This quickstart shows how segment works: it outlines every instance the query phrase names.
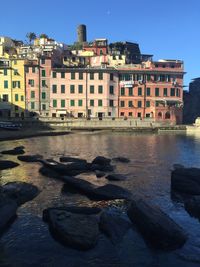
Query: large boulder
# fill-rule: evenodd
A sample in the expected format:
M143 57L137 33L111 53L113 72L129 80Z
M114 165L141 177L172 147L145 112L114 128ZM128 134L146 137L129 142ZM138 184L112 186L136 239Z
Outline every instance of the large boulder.
M50 231L55 239L65 245L78 249L83 250L87 250L93 248L96 244L98 239L99 233L98 220L95 215L91 215L79 214L57 209L50 209L48 213L49 213L47 217Z
M24 146L19 146L15 148L10 150L6 150L1 152L2 154L13 155L20 155L25 153L24 148Z
M86 163L88 162L84 159L81 159L73 157L66 156L62 156L61 158L60 156L60 162L68 162L66 163L71 162Z
M113 161L124 163L129 163L130 161L130 159L123 157L119 156L119 157L112 158Z
M110 213L105 211L101 214L100 218L100 222L99 225L100 229L111 241L114 244L121 242L124 236L131 226L131 223L120 215L118 214Z
M7 160L0 160L0 170L3 170L17 167L18 165L19 167L19 164L15 162Z
M111 181L122 181L126 179L126 176L125 176L121 174L112 173L114 174L110 174L105 177L107 179Z
M101 178L101 177L105 176L105 173L101 171L97 170L95 172L97 178Z
M107 184L103 186L99 186L99 187L85 180L68 176L65 176L61 178L65 181L65 184L63 188L63 191L68 191L68 187L75 189L79 192L86 195L87 196L91 199L94 200L104 200L123 199L130 199L132 195L129 191L120 187L115 185Z
M1 193L0 196L0 234L2 234L5 229L9 226L11 222L15 219L16 215L17 207L18 207L16 202L14 200L10 199Z
M171 186L172 190L179 191L177 192L193 195L200 195L200 169L196 168L177 168L171 172Z
M92 164L105 165L110 164L111 160L111 159L101 156L97 156L94 160L93 158Z
M25 162L31 162L29 163L34 162L40 162L40 160L44 157L41 155L21 155L17 157L18 159L19 160Z
M85 172L89 171L90 167L90 164L82 162L74 162L66 165L55 161L51 161L41 160L40 161L45 167L50 169L62 175L77 175L82 173Z
M195 196L189 199L184 202L185 209L187 210L190 215L200 219L200 196Z
M182 228L177 224L166 214L157 206L150 205L145 201L140 199L138 200L133 200L127 212L129 217L139 230L147 241L149 242L155 247L159 249L170 250L176 249L182 247L186 241L187 237Z
M23 182L9 182L2 187L2 193L6 195L8 197L13 200L18 204L16 205L21 205L28 201L29 201L36 197L39 193L39 191L37 187L31 184Z

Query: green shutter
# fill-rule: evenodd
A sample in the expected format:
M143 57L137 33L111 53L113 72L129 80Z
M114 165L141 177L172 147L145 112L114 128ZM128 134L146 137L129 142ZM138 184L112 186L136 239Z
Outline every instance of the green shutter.
M57 106L57 100L53 99L53 107L56 108Z
M78 106L82 106L82 100L78 100Z
M8 87L8 81L6 79L4 82L4 88L7 89Z
M78 93L81 94L83 93L83 85L78 85Z
M65 106L65 100L62 99L61 102L61 108L64 108Z

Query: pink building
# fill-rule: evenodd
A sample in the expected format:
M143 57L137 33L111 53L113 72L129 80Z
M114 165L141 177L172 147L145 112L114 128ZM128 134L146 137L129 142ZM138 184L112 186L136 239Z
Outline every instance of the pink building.
M50 104L51 110L50 112L52 117L68 116L75 117L117 117L118 113L118 78L117 73L114 73L112 69L93 69L83 68L79 69L75 68L52 68L50 97L51 101Z

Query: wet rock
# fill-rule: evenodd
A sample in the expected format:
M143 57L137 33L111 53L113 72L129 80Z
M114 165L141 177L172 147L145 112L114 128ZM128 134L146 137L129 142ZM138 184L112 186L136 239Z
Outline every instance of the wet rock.
M0 196L0 234L2 234L5 229L9 226L11 222L15 219L16 215L17 207L18 207L16 202L14 200L10 199L9 198L5 196L1 193Z
M130 221L126 220L126 219L119 215L107 212L103 212L100 217L100 221L99 226L101 231L106 234L106 235L111 241L114 244L121 242L124 236L131 226L131 225Z
M98 239L99 233L98 220L96 216L94 215L77 214L62 210L50 209L47 217L50 231L53 235L54 238L63 244L77 249L83 250L87 250L93 248L96 244Z
M171 250L179 248L183 246L187 239L187 237L182 228L177 224L166 214L157 206L149 205L146 201L139 199L141 200L133 200L127 212L129 217L139 230L147 241L151 243L155 248L166 250Z
M7 160L0 160L0 170L3 170L17 167L18 165L19 167L19 164L15 162Z
M26 162L38 162L44 157L41 155L24 155L16 157L21 161Z
M116 174L112 173L114 174L110 174L105 177L107 179L111 181L122 181L126 179L126 176L125 176L121 174Z
M123 157L116 157L112 159L114 161L124 163L129 163L130 161L130 159Z
M200 219L200 196L195 196L190 199L185 201L184 204L185 208L191 216L193 216Z
M92 164L105 165L110 164L111 160L111 159L101 156L97 156L92 162Z
M43 166L43 167L40 168L39 171L42 175L52 178L62 180L62 176L60 174L53 170L49 168Z
M104 185L99 187L89 182L79 178L69 177L70 176L65 176L63 177L62 177L65 184L62 189L65 193L66 192L68 191L68 187L71 187L75 189L79 192L86 195L87 196L91 199L94 200L104 200L123 199L130 199L132 195L131 194L130 192L118 186L109 184Z
M13 200L18 204L16 205L21 205L28 201L29 201L36 197L39 193L39 191L37 187L31 184L23 182L9 182L2 187L2 192L8 197Z
M85 172L89 171L90 167L90 165L86 163L82 162L74 162L66 165L66 164L59 163L55 161L51 161L41 160L40 161L45 167L55 171L56 172L62 175L77 175L82 173Z
M24 148L23 146L19 146L11 150L6 150L1 152L2 154L13 155L20 155L25 153Z
M95 172L97 178L101 178L101 177L105 176L105 173L101 171L97 170Z
M52 210L56 210L65 211L78 214L93 215L101 214L99 213L102 211L101 208L95 207L87 207L71 206L65 206L63 207L56 207L48 208L43 211L43 219L46 223L49 219L49 212Z
M171 172L171 186L172 190L175 190L182 193L193 195L200 195L200 169L196 168L177 168Z
M60 162L75 162L82 163L86 163L88 162L84 159L75 158L75 157L62 156L61 158L60 156Z
M96 170L104 172L109 172L114 170L114 167L112 165L108 164L103 165L97 164L91 164L89 170L92 171L98 171Z

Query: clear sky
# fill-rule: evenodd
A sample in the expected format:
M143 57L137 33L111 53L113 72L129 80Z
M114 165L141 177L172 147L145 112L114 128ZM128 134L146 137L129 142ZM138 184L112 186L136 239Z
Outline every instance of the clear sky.
M76 28L78 24L86 24L88 40L92 40L95 38L108 38L109 42L116 41L131 41L139 43L142 53L153 54L155 60L162 59L180 59L184 60L186 73L184 82L187 86L191 79L196 77L200 77L200 0L103 0L99 1L95 0L76 0L72 1L64 0L55 1L49 0L35 0L31 1L23 0L1 1L0 7L1 11L0 20L0 35L25 40L26 32L45 33L59 41L67 43L73 43L76 39Z

